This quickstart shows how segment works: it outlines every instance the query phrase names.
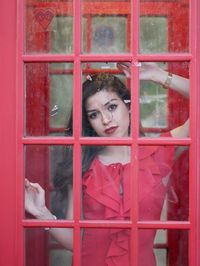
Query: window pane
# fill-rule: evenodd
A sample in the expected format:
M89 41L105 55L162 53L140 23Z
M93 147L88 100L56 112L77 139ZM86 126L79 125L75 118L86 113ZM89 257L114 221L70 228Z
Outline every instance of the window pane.
M53 2L49 0L43 1L36 1L32 2L28 0L26 0L25 7L25 23L24 27L25 33L25 41L24 39L26 53L73 53L73 27L72 23L73 5L73 0L55 1Z
M25 198L26 218L51 219L53 214L59 219L72 219L73 217L72 195L73 195L72 185L73 173L73 150L72 146L38 145L27 145L25 148L25 178L29 180L25 182ZM48 210L46 211L44 216L39 214L43 204L42 205L43 200ZM42 189L44 189L45 195L45 200L42 196Z
M82 106L83 110L82 123L82 132L83 136L89 136L93 137L97 136L102 137L128 137L130 134L130 87L130 80L127 80L120 70L117 68L116 63L100 63L86 63L82 65L83 81L83 85Z
M131 206L130 199L130 182L131 184L130 175L130 146L83 146L82 151L83 184L82 191L83 218L87 220L130 220L130 210Z
M168 52L167 37L167 18L165 17L158 17L144 16L140 18L140 49L141 53L161 53Z
M173 53L181 53L189 51L189 0L183 1L174 1L144 0L140 0L140 53L164 53L168 52Z
M72 265L72 252L68 251L67 251L64 249L52 249L51 251L50 258L51 264L49 265L54 266L68 266Z
M139 149L139 174L138 178L139 190L138 196L139 212L139 220L188 220L189 214L189 152L186 147L179 146L179 147L168 146L141 146Z
M71 120L70 117L72 113L73 73L73 64L69 63L26 63L25 68L26 104L25 114L26 120L25 131L27 136L59 135L72 136L72 125L70 125Z
M53 21L52 25L51 44L51 53L66 53L68 54L73 52L73 48L72 44L73 40L73 17L71 16L56 16Z
M82 48L84 53L99 53L97 54L106 53L124 53L129 52L130 42L130 33L129 35L130 27L130 17L129 13L130 7L130 1L113 1L109 2L103 1L91 1L83 0L82 10L83 18L82 28L83 34L83 44Z
M171 265L178 266L182 265L183 266L188 266L188 230L176 230L178 229L172 230L157 230L147 229L143 230L139 230L139 248L138 252L139 260L138 266L154 265L161 266L166 266Z
M83 233L83 237L81 255L81 266L86 266L91 265L91 261L94 261L95 257L95 266L112 265L119 265L130 266L130 229L114 228L116 229L110 228L103 229L97 228L85 228Z
M148 62L142 62L140 69L140 78L141 76L140 85L140 135L144 137L156 137L164 132L168 132L184 124L189 117L189 90L190 92L189 83L189 67L187 62L162 62L158 63ZM186 137L188 136L183 134L179 137ZM169 77L169 73L173 74ZM149 74L151 78L147 78Z
M31 266L35 265L40 266L48 265L53 266L68 266L72 265L72 252L68 250L67 250L57 241L53 238L52 239L50 231L41 228L26 228L25 231L25 265L27 266ZM59 230L68 230L65 228L56 228ZM74 229L69 229L72 230Z

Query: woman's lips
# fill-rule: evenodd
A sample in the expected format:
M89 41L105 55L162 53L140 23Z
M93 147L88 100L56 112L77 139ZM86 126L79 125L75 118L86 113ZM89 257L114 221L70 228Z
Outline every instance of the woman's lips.
M113 127L111 127L107 129L104 131L106 134L110 134L114 133L117 129L119 127L115 126Z

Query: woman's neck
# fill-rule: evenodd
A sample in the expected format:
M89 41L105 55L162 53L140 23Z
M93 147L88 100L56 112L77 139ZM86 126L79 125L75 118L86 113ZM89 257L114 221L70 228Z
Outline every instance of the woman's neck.
M131 151L129 146L106 146L99 154L99 158L102 163L105 164L120 163L125 164L130 162L130 153Z

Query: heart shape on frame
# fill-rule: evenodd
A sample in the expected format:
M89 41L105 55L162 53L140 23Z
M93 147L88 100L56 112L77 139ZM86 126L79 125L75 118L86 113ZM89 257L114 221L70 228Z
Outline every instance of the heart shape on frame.
M44 30L46 30L53 19L55 15L55 11L52 9L48 8L43 9L39 8L41 9L36 9L34 12L34 16L36 21L41 25Z

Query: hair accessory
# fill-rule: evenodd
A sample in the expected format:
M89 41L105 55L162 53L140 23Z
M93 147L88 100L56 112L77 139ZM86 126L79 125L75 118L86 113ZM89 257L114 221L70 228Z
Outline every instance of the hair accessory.
M92 77L89 75L87 75L86 79L92 81Z
M141 67L142 66L141 62L135 62L132 64L136 67Z
M168 75L164 83L164 86L169 87L171 86L172 78L173 78L173 74L169 72L168 71Z
M57 104L55 104L51 111L50 115L53 117L53 116L57 115L57 114L59 110L59 108Z
M131 100L129 99L124 99L124 101L123 99L124 103L128 104L126 103L131 103Z

